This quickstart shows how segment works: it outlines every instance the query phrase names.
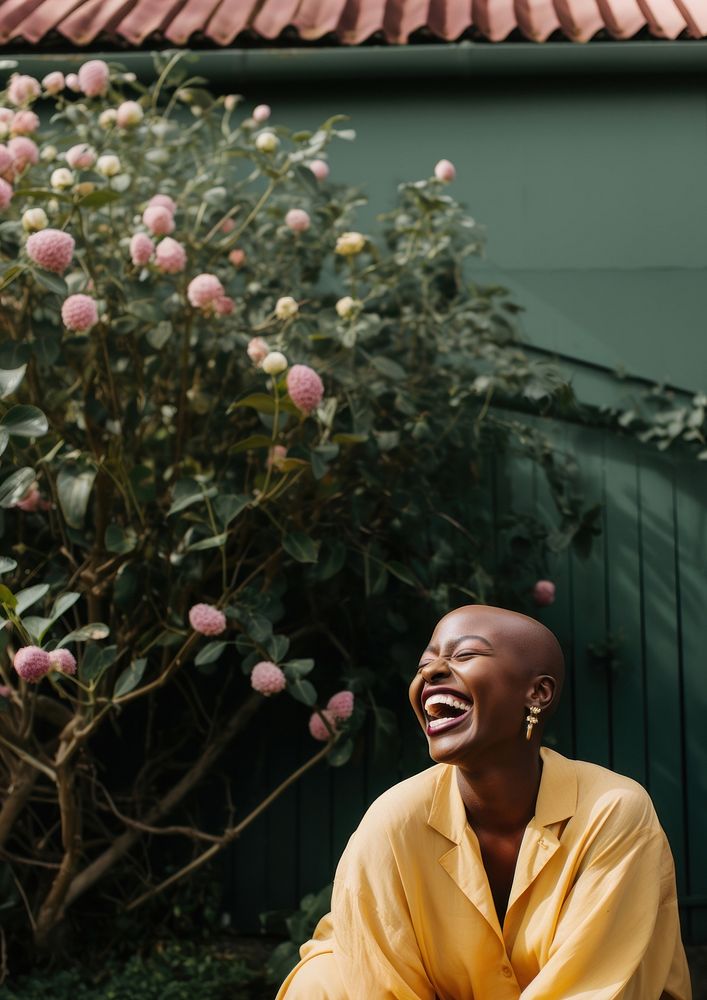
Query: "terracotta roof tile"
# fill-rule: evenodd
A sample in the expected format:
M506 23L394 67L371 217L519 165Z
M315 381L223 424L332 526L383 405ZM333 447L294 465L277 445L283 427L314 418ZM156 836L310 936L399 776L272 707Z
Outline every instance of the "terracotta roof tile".
M343 45L358 45L373 37L395 45L406 44L416 32L426 31L432 39L454 41L466 32L477 32L492 41L501 41L516 31L529 40L545 41L557 30L573 41L586 42L599 32L618 39L627 39L645 31L657 38L673 39L682 34L694 37L707 37L707 0L0 0L0 42L38 43L55 31L77 47L92 44L138 46L162 39L176 45L189 45L194 37L204 37L221 46L231 45L241 35L275 42L287 29L306 43L334 37Z

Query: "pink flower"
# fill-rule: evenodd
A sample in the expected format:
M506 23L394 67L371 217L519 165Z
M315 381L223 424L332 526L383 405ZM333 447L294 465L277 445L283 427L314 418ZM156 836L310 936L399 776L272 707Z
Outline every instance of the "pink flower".
M281 469L288 453L288 449L282 445L276 445L270 448L267 460L268 467L272 467L277 469Z
M456 170L453 164L448 160L442 159L435 165L434 172L436 178L441 181L446 182L450 182L454 180L456 175Z
M64 302L61 309L62 320L68 329L77 332L86 332L98 322L98 314L95 300L85 294L75 294L68 297Z
M0 210L6 209L10 204L13 194L13 188L8 182L1 178L0 179Z
M96 163L96 153L94 149L85 143L72 146L65 154L66 160L69 166L74 169L89 169Z
M89 60L80 67L78 73L78 80L80 88L87 97L93 97L105 95L108 89L109 81L109 69L106 63L102 60Z
M0 685L0 696L6 699L10 699L12 695L12 688L7 685Z
M0 174L3 174L13 166L13 159L11 154L7 147L4 144L0 143Z
M254 690L265 696L278 693L286 687L286 678L284 672L276 665L269 661L261 661L254 666L251 675L251 685Z
M261 124L268 120L271 114L271 107L265 104L260 104L253 109L252 116L253 120L259 124Z
M42 499L39 489L34 484L25 495L25 496L14 504L15 507L25 512L35 512L40 509L45 510L51 506L48 502Z
M161 272L170 274L182 272L185 268L187 261L187 254L182 244L170 237L166 237L159 242L156 250L155 259L157 267Z
M26 245L27 253L32 261L45 269L62 275L69 266L72 260L75 242L71 235L59 230L49 228L29 236Z
M166 208L162 206L155 205L147 207L143 213L142 219L144 224L153 235L166 235L171 233L175 230L175 225L172 213Z
M56 95L64 89L65 85L65 79L63 74L59 71L53 71L46 75L42 80L42 85L46 93L50 95Z
M231 315L235 308L235 301L229 296L223 296L223 297L216 299L214 303L214 310L217 315Z
M36 646L21 647L15 654L13 664L16 671L24 680L30 683L37 683L50 669L49 657L47 652Z
M324 388L320 377L310 366L298 364L291 367L287 375L287 388L291 399L295 406L304 413L309 413L319 405L324 393Z
M249 358L255 365L260 365L265 358L270 353L270 349L266 341L261 337L255 337L250 340L246 350Z
M40 122L39 118L34 111L28 110L21 110L16 113L12 121L11 128L12 133L16 135L28 135L33 133L38 129Z
M130 252L131 260L134 266L143 266L147 264L151 258L155 248L154 242L145 233L136 233L131 237L130 246Z
M285 217L285 224L294 232L303 232L310 228L310 218L307 212L301 209L292 208L288 211Z
M222 611L214 607L204 603L196 603L190 610L188 615L190 624L194 631L204 635L219 635L226 629L226 618Z
M39 153L38 148L32 139L22 136L12 138L8 143L7 147L13 159L13 166L16 171L21 172L29 165L37 164L39 160Z
M127 128L138 124L144 119L144 113L142 107L138 102L129 100L121 103L117 109L116 122L122 128Z
M238 268L242 267L246 259L246 254L241 248L235 248L229 253L228 258L230 262L234 267Z
M337 693L330 698L327 705L327 709L335 719L343 721L348 719L352 715L354 707L354 696L352 692L345 690Z
M59 671L65 674L72 675L76 675L77 665L76 660L73 654L68 650L64 648L60 648L49 652L48 657L49 657L50 669Z
M556 587L552 581L546 580L538 580L533 587L533 597L537 606L547 606L553 603L555 599Z
M147 207L160 207L165 208L173 215L176 213L177 205L171 197L165 194L156 194L149 199Z
M80 92L81 86L78 75L74 73L66 74L65 81L66 87L73 92Z
M224 220L220 228L223 233L228 234L232 232L235 229L236 225L235 221L231 218Z
M309 164L309 168L317 180L322 181L327 179L330 173L330 169L327 162L319 159L316 159Z
M41 87L38 81L32 76L14 73L10 79L7 93L7 97L11 104L17 106L21 106L30 103L41 94Z
M196 308L207 309L213 305L217 299L223 298L225 294L223 286L217 276L210 273L202 273L193 278L187 289L187 296L191 305Z
M321 716L323 716L329 724L335 735L336 731L336 721L330 710L326 709L319 713L315 712L310 716L309 723L309 731L314 739L323 742L327 742L332 738L332 734L325 723Z

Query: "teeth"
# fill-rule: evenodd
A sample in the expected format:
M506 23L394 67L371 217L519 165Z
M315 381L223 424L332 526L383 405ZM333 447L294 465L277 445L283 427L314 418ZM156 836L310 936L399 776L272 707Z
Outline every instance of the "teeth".
M442 725L451 721L450 718L442 717L443 718L429 720L428 725L430 729L434 729L438 728Z
M448 694L442 693L434 694L427 698L425 702L425 708L432 705L443 704L450 706L462 711L466 711L469 707L469 703L456 698Z

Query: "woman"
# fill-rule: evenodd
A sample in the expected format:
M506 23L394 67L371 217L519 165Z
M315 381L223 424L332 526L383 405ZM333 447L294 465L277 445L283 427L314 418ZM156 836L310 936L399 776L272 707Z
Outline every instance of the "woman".
M673 864L670 850L647 793L634 781L592 764L571 760L540 746L544 725L557 706L564 674L563 656L555 636L539 622L520 614L484 606L466 606L447 614L437 625L410 687L410 699L437 765L389 789L371 806L350 840L336 872L331 913L319 923L314 938L301 948L301 960L280 989L278 1000L622 1000L689 1000L691 992L679 925Z

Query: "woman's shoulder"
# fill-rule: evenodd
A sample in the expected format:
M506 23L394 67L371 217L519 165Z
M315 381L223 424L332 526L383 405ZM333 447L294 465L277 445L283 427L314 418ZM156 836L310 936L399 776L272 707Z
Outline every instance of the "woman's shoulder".
M624 824L642 828L659 830L660 826L649 793L639 782L628 776L598 764L581 760L572 760L577 780L577 812L606 819L612 817Z
M370 805L361 822L359 830L379 833L396 834L411 827L426 826L429 813L439 781L449 779L451 769L450 765L437 764L392 786L385 791Z

